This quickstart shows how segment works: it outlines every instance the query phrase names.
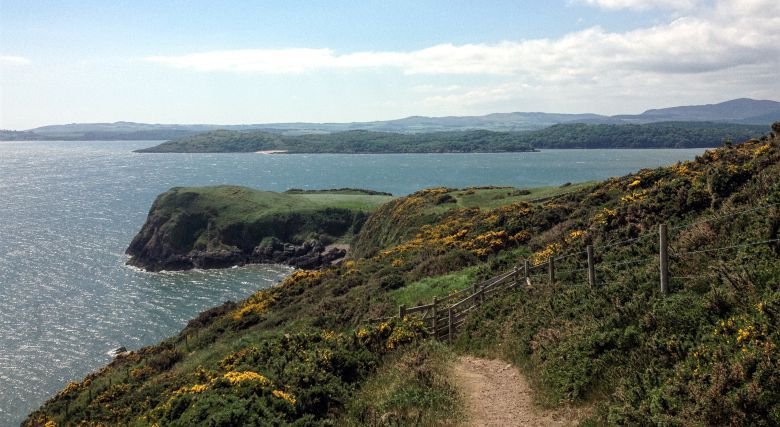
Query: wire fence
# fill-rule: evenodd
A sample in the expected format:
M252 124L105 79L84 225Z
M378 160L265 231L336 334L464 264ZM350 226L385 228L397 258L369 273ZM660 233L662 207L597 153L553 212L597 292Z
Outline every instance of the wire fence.
M776 242L780 242L780 238L777 238L760 241L755 241L746 243L720 247L714 248L710 248L685 252L677 253L676 256L678 257L682 257L705 253L717 252L721 251L754 246L763 244L767 244Z
M690 228L699 225L712 222L723 219L732 217L773 207L780 206L780 202L772 203L759 206L736 211L718 215L714 215L704 219L685 224L681 224L670 228L670 230L676 231L677 230Z
M433 303L411 308L410 312L415 313L432 309L432 318L427 313L423 318L430 323L434 336L441 337L444 332L440 327L445 321L449 321L446 335L450 340L454 330L462 325L468 312L479 309L485 297L495 295L499 290L526 285L556 282L556 276L566 276L571 282L566 285L613 286L632 286L628 277L619 274L637 265L655 263L659 266L654 274L660 279L662 295L669 292L669 281L708 279L721 279L732 280L726 271L691 271L687 267L702 270L702 265L687 264L679 267L677 275L670 274L669 261L682 262L696 255L707 254L776 243L780 243L780 237L749 240L720 246L670 253L668 234L669 230L683 230L702 224L751 213L780 205L780 202L760 206L709 217L705 219L671 227L660 225L658 233L648 232L632 238L612 240L604 244L590 246L585 250L577 249L563 254L549 256L545 261L534 264L526 260L522 269L518 267L482 281L438 301L434 298ZM623 256L627 250L645 252L653 246L653 253L635 254L631 259L609 262L599 261L617 256L617 247L624 247ZM449 307L450 319L443 319L441 311L436 311L437 304L443 304L442 308ZM657 245L638 245L651 237L659 238ZM573 279L576 274L587 272L587 282ZM565 269L556 269L556 263L567 261ZM404 318L405 306L400 306L398 315ZM452 317L452 309L460 310ZM531 274L541 269L545 272ZM588 264L581 268L582 261Z

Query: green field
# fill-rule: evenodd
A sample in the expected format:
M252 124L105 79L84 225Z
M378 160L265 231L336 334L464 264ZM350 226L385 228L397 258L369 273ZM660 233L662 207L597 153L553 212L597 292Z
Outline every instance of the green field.
M465 208L478 207L482 209L489 209L498 207L521 201L526 202L542 201L571 192L575 192L596 184L593 182L586 182L584 183L572 184L561 186L555 186L539 187L527 189L520 189L512 187L497 187L469 188L457 191L451 194L457 199L457 206Z

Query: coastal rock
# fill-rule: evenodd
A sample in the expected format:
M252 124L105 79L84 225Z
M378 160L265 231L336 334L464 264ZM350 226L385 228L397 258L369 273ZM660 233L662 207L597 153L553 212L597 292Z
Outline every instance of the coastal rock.
M260 245L256 247L249 253L242 252L236 248L211 251L196 250L185 254L173 254L151 262L143 263L136 257L130 258L129 264L151 271L171 270L204 269L226 268L250 264L283 264L306 269L314 269L331 264L347 256L347 250L343 248L331 248L326 251L322 242L298 244L275 242L274 246Z

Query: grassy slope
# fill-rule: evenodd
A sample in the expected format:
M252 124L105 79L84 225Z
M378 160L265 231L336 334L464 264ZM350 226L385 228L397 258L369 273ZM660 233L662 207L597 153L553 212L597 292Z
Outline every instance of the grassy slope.
M397 301L431 296L429 292L449 279L425 279L450 274L481 279L514 265L522 255L541 261L545 256L653 233L658 223L685 224L715 214L780 201L780 141L774 139L718 150L695 161L610 180L542 203L517 202L491 209L459 208L459 190L430 189L384 204L370 217L356 241L363 255L321 272L296 273L278 287L258 292L247 300L204 313L176 337L121 358L93 377L70 386L29 419L62 421L175 425L210 422L215 425L257 422L258 413L267 420L329 425L345 415L350 422L380 423L384 414L399 414L402 425L456 404L449 385L435 373L439 358L414 341L420 332L414 320L361 327L358 321L395 312ZM630 270L607 268L598 274L604 283L597 293L562 275L562 284L532 288L491 305L487 313L474 317L457 345L464 350L502 355L520 362L548 402L585 400L598 396L601 403L596 420L618 423L754 423L780 419L777 351L780 304L778 251L774 245L757 245L723 257L701 256L688 263L676 265L674 275L700 277L676 281L671 297L659 297L651 238L645 243L598 255L603 264L648 256L648 262ZM755 213L708 230L697 229L674 236L676 254L733 242L777 237L780 215L776 209ZM406 357L413 357L421 372L434 370L419 377L392 366ZM394 393L383 393L375 387L379 378L402 378ZM711 279L705 276L722 264L728 272ZM408 399L409 393L420 393L418 411Z
M780 342L780 244L759 242L778 238L780 226L780 164L780 139L756 143L707 153L700 161L638 174L625 180L612 180L569 200L582 206L573 210L571 218L538 238L536 255L552 252L577 252L586 243L596 244L599 286L590 290L583 271L561 275L559 284L528 289L491 303L486 310L471 319L456 346L461 350L503 357L522 365L540 393L541 402L552 405L562 402L597 402L594 423L641 425L774 425L780 422L780 358L776 348ZM660 296L655 227L660 222L672 223L671 248L672 295ZM559 271L580 269L583 265L582 255L557 262ZM701 250L739 245L750 242L759 244L703 253L691 253ZM605 248L604 242L641 237L637 240ZM577 239L569 237L575 232L584 231ZM752 206L770 206L763 209L749 210Z
M357 210L370 211L394 198L391 196L366 195L360 194L340 194L306 194L294 195L292 196L312 203L318 206Z
M323 207L350 209L369 211L390 200L390 196L376 196L363 194L358 191L338 193L291 194L257 190L235 186L216 186L212 187L190 187L174 189L179 195L190 194L199 196L189 206L198 211L211 211L216 213L217 226L236 221L251 222L265 216L296 211L314 210ZM177 209L181 206L174 199L160 208L164 209Z

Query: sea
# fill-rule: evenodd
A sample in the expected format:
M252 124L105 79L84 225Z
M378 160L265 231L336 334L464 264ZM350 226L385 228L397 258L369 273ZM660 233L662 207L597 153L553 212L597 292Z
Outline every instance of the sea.
M126 266L125 248L142 225L156 195L172 187L233 184L274 191L290 189L363 188L403 195L428 187L511 186L526 188L603 179L693 158L704 149L543 150L539 152L487 154L380 154L366 155L310 154L139 154L132 151L158 144L154 141L33 141L25 142L0 142L0 426L16 425L70 381L77 381L111 361L110 351L122 345L131 350L153 344L180 331L197 313L228 300L238 300L261 288L271 286L292 271L286 266L264 265L220 270L150 273Z

